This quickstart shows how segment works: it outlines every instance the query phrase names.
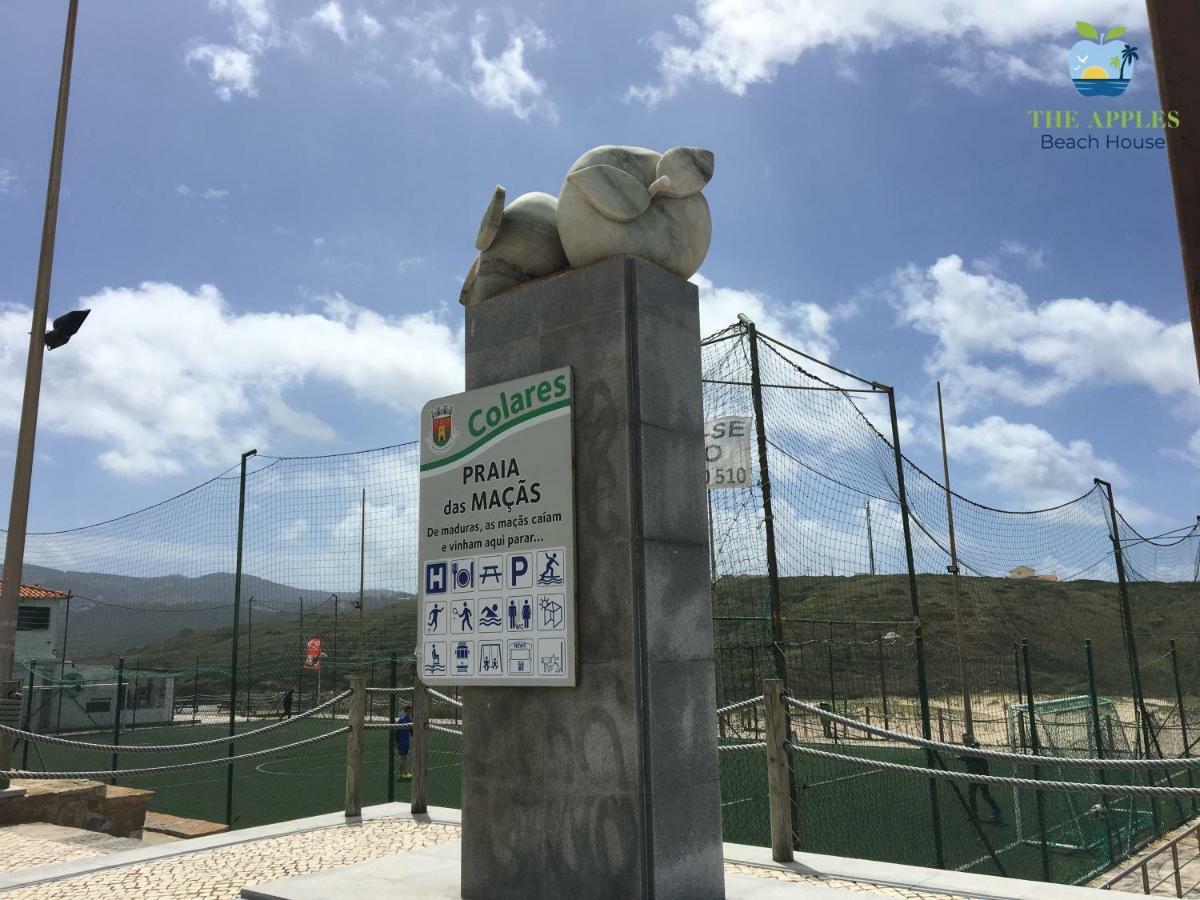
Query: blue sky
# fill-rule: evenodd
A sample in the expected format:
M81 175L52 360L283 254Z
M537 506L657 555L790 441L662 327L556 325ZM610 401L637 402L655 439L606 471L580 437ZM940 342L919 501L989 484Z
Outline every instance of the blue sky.
M1144 6L1134 0L1083 3L863 0L850 4L705 0L665 3L446 5L375 0L227 0L81 3L51 314L86 304L95 311L76 340L47 357L31 529L65 528L111 517L170 495L234 464L246 447L280 455L339 452L412 440L421 404L461 386L460 283L473 257L472 238L493 186L557 193L564 172L585 149L604 143L711 148L717 172L705 191L715 220L712 248L699 276L705 324L716 330L744 310L766 330L898 389L908 455L937 470L935 379L946 389L956 489L983 502L1015 509L1046 505L1083 493L1097 474L1115 481L1119 505L1143 528L1163 530L1193 519L1200 452L1200 401L1165 151L1042 151L1027 109L1158 109ZM11 466L66 2L13 0L0 13L0 458ZM1065 72L1076 20L1124 26L1142 56L1121 99L1080 98Z

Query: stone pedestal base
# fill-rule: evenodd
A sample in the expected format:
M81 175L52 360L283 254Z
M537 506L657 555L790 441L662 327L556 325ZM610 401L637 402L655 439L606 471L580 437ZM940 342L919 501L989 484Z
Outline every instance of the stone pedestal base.
M710 587L708 577L698 306L696 286L640 259L617 257L520 287L466 309L466 387L470 389L568 365L573 367L577 562L578 686L574 688L469 688L464 691L462 894L463 898L683 898L705 900L724 897Z

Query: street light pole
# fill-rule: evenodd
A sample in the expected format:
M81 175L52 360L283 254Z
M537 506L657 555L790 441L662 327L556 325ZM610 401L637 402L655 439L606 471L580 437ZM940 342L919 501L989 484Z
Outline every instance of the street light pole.
M19 429L3 575L3 586L0 590L0 695L7 696L12 678L15 650L16 624L28 514L38 408L56 229L70 82L78 7L78 0L70 0L68 10L37 276L22 411ZM11 769L12 747L8 736L0 736L0 770ZM0 789L8 788L8 779L0 777Z

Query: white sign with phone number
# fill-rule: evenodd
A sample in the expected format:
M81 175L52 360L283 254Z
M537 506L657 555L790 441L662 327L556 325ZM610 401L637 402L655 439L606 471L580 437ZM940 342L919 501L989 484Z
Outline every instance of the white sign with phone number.
M751 447L751 435L753 428L753 419L749 417L725 416L707 422L705 427L706 485L709 490L728 488L745 488L751 486L753 477Z

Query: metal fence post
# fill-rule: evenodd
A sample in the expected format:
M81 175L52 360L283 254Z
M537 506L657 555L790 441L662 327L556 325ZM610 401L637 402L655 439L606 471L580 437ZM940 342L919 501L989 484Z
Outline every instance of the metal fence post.
M116 690L113 732L113 743L114 749L112 754L111 769L115 771L118 766L118 751L121 729L121 719L123 710L124 688L123 682L124 670L124 658L119 658L116 679ZM110 784L116 785L116 775L110 778Z
M63 636L58 689L56 693L58 698L55 733L61 733L61 715L65 686L65 666L67 661L69 621L70 617L70 605L72 597L72 592L68 591L65 601L64 622Z
M36 660L31 660L29 666L29 675L27 693L25 700L22 730L31 732L32 704L35 682ZM30 740L26 737L22 750L22 769L28 769L28 757Z
M193 687L193 724L198 724L199 720L198 707L198 682L199 658L197 655L194 666Z
M1111 483L1100 479L1094 479L1094 483L1104 489L1108 505L1114 558L1118 581L1118 594L1123 636L1135 702L1135 716L1141 724L1137 732L1144 748L1146 759L1150 756L1149 722L1142 690L1139 665L1122 552L1117 518Z
M422 814L427 812L427 743L429 735L430 697L427 688L414 673L413 698L413 719L411 745L411 768L410 813L415 814Z
M763 680L763 692L766 717L766 750L771 841L773 860L777 862L789 862L793 860L793 835L795 827L792 817L790 752L787 746L790 739L787 710L783 682L775 677Z
M133 695L131 707L131 723L130 730L136 730L137 723L138 697L138 690L140 682L140 660L135 660L135 676L133 684Z
M1186 758L1190 756L1190 748L1189 744L1187 718L1184 706L1176 644L1175 639L1170 639L1169 645L1181 732L1182 756ZM1194 787L1193 769L1189 767L1186 772L1189 787ZM1192 814L1196 814L1196 799L1193 795L1190 799Z
M364 741L367 703L367 674L359 671L350 676L350 687L352 694L350 698L348 722L345 806L345 816L349 818L360 817L362 810L362 778Z
M1030 742L1034 756L1040 756L1040 746L1036 723L1034 694L1032 686L1029 650L1029 643L1027 639L1022 639L1021 644L1027 701ZM1040 788L1036 793L1036 800L1042 873L1043 881L1051 881L1050 861L1046 828L1044 795ZM1033 767L1033 779L1041 781L1041 769L1036 763Z
M388 743L387 788L387 799L389 803L395 801L395 757L396 753L395 738L395 732L389 730L385 732ZM388 722L394 724L397 719L397 676L398 664L397 659L394 654L389 661L389 702L388 709L389 713Z
M932 740L932 730L928 686L923 645L923 635L920 619L919 603L904 473L894 389L889 386L873 385L887 392L892 433L892 441L897 480L897 497L899 501L912 615L915 623L914 635L923 739ZM945 859L937 781L931 777L929 784L931 815L934 837L935 863L938 868L945 868ZM927 747L925 751L927 767L931 769L935 768L935 756Z
M246 478L246 464L248 459L256 454L257 450L250 450L241 454L235 574L233 624L231 647L230 697L228 730L230 739L226 755L230 757L235 756L235 748L233 739L235 732L237 693L237 676L243 548ZM233 796L234 770L232 761L227 767L226 790L226 825L232 828L233 818Z
M771 637L776 676L787 686L786 660L783 649L784 635L783 631L781 599L767 447L767 443L758 348L758 335L754 323L742 314L738 316L749 339L749 353L751 365L751 390L756 430L760 488L762 496L770 604Z
M784 691L788 686L787 666L784 648L784 633L782 613L782 603L775 535L768 453L768 449L758 345L759 339L755 324L742 313L738 318L749 338L749 353L751 365L751 391L755 422L760 485L763 507L769 589L772 651L776 676L782 681ZM789 769L789 792L793 806L793 827L798 821L795 781ZM798 844L799 834L793 832L793 842Z
M884 642L884 636L880 635L878 642L878 660L883 720L885 730L890 728L887 685L885 659Z
M1098 759L1104 759L1104 746L1103 733L1100 723L1098 697L1096 688L1092 644L1090 640L1084 641L1087 669L1089 694L1095 743L1095 752ZM1106 844L1108 852L1108 861L1111 865L1116 861L1108 794L1103 794L1100 801L1105 813ZM1107 784L1107 774L1105 769L1099 767L1096 774L1100 784Z

